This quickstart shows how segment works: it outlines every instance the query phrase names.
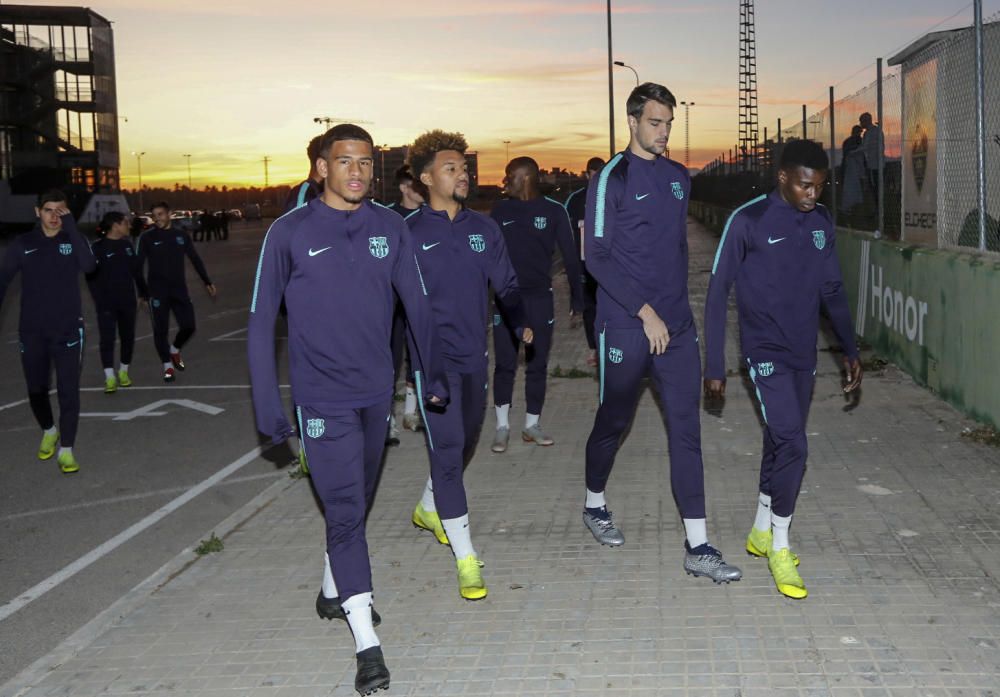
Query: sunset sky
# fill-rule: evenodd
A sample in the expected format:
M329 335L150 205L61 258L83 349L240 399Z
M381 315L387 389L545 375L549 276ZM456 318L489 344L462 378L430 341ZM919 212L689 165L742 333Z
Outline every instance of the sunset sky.
M608 129L605 3L584 0L424 1L317 2L313 0L95 0L91 8L114 22L119 112L129 120L120 122L123 186L135 187L137 170L132 151L143 151L143 181L146 185L187 183L187 164L181 153L190 153L194 186L264 184L263 156L270 156L270 183L293 183L306 175L305 143L321 130L312 119L321 116L364 121L378 144L403 145L428 128L461 130L480 155L481 182L499 183L508 139L511 155L533 155L543 167L558 166L579 171L588 157L608 154ZM825 103L829 84L845 96L873 80L875 57L887 57L956 12L961 13L938 29L970 23L972 4L961 0L839 0L762 0L756 3L760 121L771 129L781 116L786 127L799 119L803 102L814 112ZM680 100L691 101L691 165L696 168L730 147L737 139L738 0L621 0L613 3L614 57L635 67L641 79L666 84ZM619 149L628 142L623 103L636 80L630 70L615 67L616 131ZM672 156L683 161L684 125L681 111L671 139ZM985 1L987 16L1000 10L1000 0ZM32 4L61 5L69 2L43 0Z

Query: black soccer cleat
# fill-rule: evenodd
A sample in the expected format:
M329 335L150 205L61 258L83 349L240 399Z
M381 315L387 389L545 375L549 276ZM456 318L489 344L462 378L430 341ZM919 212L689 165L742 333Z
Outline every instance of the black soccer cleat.
M382 689L388 689L390 682L390 674L385 664L383 654L380 646L373 646L356 654L357 664L357 669L355 681L355 689L361 695L370 695Z

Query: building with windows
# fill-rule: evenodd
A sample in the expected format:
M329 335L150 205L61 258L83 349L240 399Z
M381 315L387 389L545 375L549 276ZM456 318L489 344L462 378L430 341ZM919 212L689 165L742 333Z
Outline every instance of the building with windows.
M87 8L63 6L0 5L0 223L23 222L26 203L31 214L36 193L52 188L62 188L70 197L72 206L78 213L94 193L117 193L119 189L119 153L113 33L110 21Z

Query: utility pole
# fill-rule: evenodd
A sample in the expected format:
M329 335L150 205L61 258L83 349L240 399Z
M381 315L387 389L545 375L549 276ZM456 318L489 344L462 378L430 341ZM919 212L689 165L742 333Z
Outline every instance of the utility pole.
M685 129L685 159L684 163L686 168L689 167L689 157L690 153L689 146L689 108L696 104L693 102L681 101L681 103L684 107Z
M265 155L263 159L264 169L264 174L265 180L264 187L268 189L269 183L269 179L268 166L271 159L270 157Z
M504 140L502 141L505 146L505 164L509 162L510 161L509 154L509 146L511 142L510 140Z
M146 154L145 151L139 152L132 151L132 154L137 158L138 180L138 199L139 207L138 214L144 214L143 197L141 163L141 158Z
M608 78L609 100L609 122L610 140L609 157L614 157L616 149L615 142L613 75L612 34L611 0L607 0L607 33L608 55Z
M739 170L744 171L755 171L755 159L752 154L758 142L758 111L754 1L750 0L741 0L740 5L739 79L739 149L740 157Z

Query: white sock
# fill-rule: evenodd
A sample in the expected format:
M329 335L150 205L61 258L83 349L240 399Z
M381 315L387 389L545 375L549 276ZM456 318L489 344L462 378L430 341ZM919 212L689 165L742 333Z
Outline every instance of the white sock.
M509 414L510 404L501 405L495 406L497 423L497 429L505 428L509 428Z
M58 456L62 456L65 453L71 456L72 456L72 447L65 447L61 446L58 452Z
M436 508L433 491L433 484L430 475L427 480L421 502L423 509L428 512L436 512Z
M585 508L600 508L606 506L606 502L604 492L593 492L587 488L586 495L586 499Z
M692 519L684 518L683 520L687 541L690 548L693 549L708 542L707 533L706 518Z
M405 389L404 414L414 414L417 409L417 401L415 388L407 385Z
M371 610L372 604L372 593L368 592L354 595L342 602L342 606L347 616L347 620L354 636L356 644L356 654L370 647L381 645L374 629Z
M179 354L179 349L172 344L171 343L169 350L171 354Z
M113 378L114 376L114 370L111 368L104 368L104 373L106 378Z
M774 550L789 549L789 531L791 520L791 516L784 517L775 515L772 511L771 518L771 522L773 533L773 538L772 547Z
M57 433L57 429L55 425L51 427L43 430L43 434L49 436L54 435Z
M172 363L168 362L164 362L163 365L163 369L166 370L170 368L172 368Z
M760 492L758 498L758 505L755 520L753 526L756 530L766 531L770 529L771 521L771 496Z
M324 553L325 562L322 585L322 592L324 597L330 599L338 597L338 592L332 573L328 553Z
M119 371L127 373L129 369L129 364L125 363L121 363L119 367Z
M456 559L463 559L470 555L476 556L476 553L472 545L468 514L458 518L442 520L442 524L451 546Z
M539 423L540 415L527 413L525 419L525 429L529 429Z

